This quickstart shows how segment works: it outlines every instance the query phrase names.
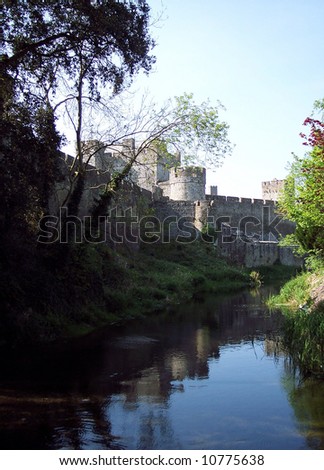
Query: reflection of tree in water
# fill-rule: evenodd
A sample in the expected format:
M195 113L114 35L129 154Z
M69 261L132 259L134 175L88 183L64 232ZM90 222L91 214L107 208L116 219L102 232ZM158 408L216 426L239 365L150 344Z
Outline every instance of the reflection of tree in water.
M171 446L174 447L176 443L174 433L168 414L169 413L163 412L167 410L161 410L157 413L151 409L146 411L148 412L142 414L140 418L139 434L137 440L137 448L146 450L157 448L157 446L167 448ZM179 443L177 447L180 447Z
M281 356L282 357L287 358L287 353L283 345L282 337L280 335L276 334L269 334L264 340L263 347L264 345L264 351L267 356L272 357L276 363L278 363Z
M195 304L179 307L179 311L167 315L146 320L144 324L138 322L122 328L112 336L104 332L82 340L74 346L48 355L38 355L30 359L30 364L11 361L1 377L2 384L6 384L4 377L13 385L13 393L5 408L0 396L0 413L5 412L5 419L0 419L0 441L2 445L31 449L37 448L52 449L62 448L81 449L87 448L117 449L126 444L122 432L114 432L117 420L130 419L136 426L136 437L132 428L127 430L135 446L150 449L163 442L166 447L176 445L169 409L172 393L186 393L184 379L205 380L209 375L209 361L219 357L219 346L229 341L238 343L244 339L250 340L267 337L273 326L273 319L265 316L256 297L251 300L251 294L244 294L220 300L212 298L201 304ZM273 355L277 346L270 340L264 344L266 354ZM21 402L17 405L17 390L22 394ZM118 409L117 418L112 414Z
M284 388L287 393L288 399L294 411L299 430L305 437L309 449L324 449L324 382L319 380L308 378L303 380L298 376L298 372L295 368L295 364L288 358L285 363L285 374L282 378L282 383Z
M111 424L106 414L107 407L109 407L109 400L103 400L95 397L91 398L54 396L50 397L29 396L12 397L8 393L7 397L1 396L1 426L0 435L1 449L75 449L96 448L121 449L115 438L111 433ZM11 413L14 407L16 419L12 419ZM5 400L8 407L6 411Z
M308 448L313 449L324 449L324 382L319 380L307 378L303 379L300 375L299 371L292 359L284 348L282 340L280 336L275 336L265 340L264 344L266 354L273 357L277 361L280 356L284 358L284 373L281 379L283 387L287 394L288 400L295 414L297 425L301 434L305 436Z
M118 439L112 435L112 426L107 414L111 401L110 396L107 400L98 399L91 399L84 409L82 419L84 431L82 436L83 440L82 444L82 448L88 448L115 449L115 450L123 448L122 446L118 445Z
M149 447L148 440L159 440L165 442L174 442L173 433L168 414L168 404L171 393L183 392L182 380L187 377L196 378L206 378L208 374L208 358L212 351L214 356L218 354L217 346L211 342L209 329L199 322L193 324L186 322L177 328L170 326L161 333L166 339L166 345L160 337L152 341L143 336L127 336L122 340L109 343L98 355L95 350L89 349L89 354L78 355L78 351L62 352L62 359L58 353L56 358L49 357L40 365L41 356L25 364L24 374L20 373L17 385L20 389L21 398L18 404L15 389L6 404L6 419L2 419L4 408L0 397L1 428L0 435L2 444L5 448L40 449L82 449L87 448L118 449L123 436L113 436L109 413L112 396L125 396L125 406L132 412L131 405L142 399L153 404L153 408L144 408L138 416L139 446ZM16 379L9 375L11 382ZM155 410L154 404L160 404Z

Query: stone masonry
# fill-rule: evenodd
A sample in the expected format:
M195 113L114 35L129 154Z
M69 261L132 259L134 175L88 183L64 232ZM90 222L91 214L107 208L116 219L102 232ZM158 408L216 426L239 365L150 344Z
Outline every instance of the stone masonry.
M212 187L209 195L205 195L206 169L199 167L181 167L178 154L174 160L175 165L172 169L156 149L146 149L137 161L114 202L114 209L118 217L128 213L132 224L128 227L138 234L141 227L146 227L139 218L148 217L147 221L156 231L154 240L167 242L174 238L184 244L204 235L206 241L214 244L222 255L236 262L251 266L279 262L298 265L301 261L295 259L290 248L283 250L277 246L279 239L294 231L294 224L281 218L277 213L276 199L285 182L278 180L262 183L264 199L251 199L217 195L217 187ZM92 204L100 192L102 185L109 180L111 172L120 170L127 161L127 156L136 151L134 139L127 139L121 146L108 152L100 147L100 142L94 141L88 143L90 162L96 165L89 165L86 189L81 204L79 213L80 217L87 215ZM61 155L66 168L64 181L59 184L52 200L52 213L57 213L68 190L67 168L73 161L73 157ZM137 223L132 222L133 216L137 216Z

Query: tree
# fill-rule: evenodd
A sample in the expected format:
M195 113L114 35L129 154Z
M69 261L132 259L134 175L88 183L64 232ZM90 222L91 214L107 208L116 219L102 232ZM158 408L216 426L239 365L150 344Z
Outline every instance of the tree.
M83 61L82 80L88 80L92 94L95 95L96 88L99 83L112 85L116 91L121 89L127 77L132 77L140 68L149 71L155 59L148 54L154 44L148 33L149 7L145 0L129 1L106 0L98 2L87 0L72 0L65 3L63 9L61 4L52 0L31 0L27 2L3 1L3 35L1 39L3 50L0 70L13 74L18 87L26 77L30 83L29 93L35 84L48 92L56 85L62 71L69 77L74 77L79 70L81 55ZM24 83L22 92L26 90L26 83Z
M218 101L216 106L211 106L210 100L197 104L194 100L193 93L185 93L184 95L175 98L175 106L168 123L175 122L166 133L164 139L166 143L180 151L182 155L182 163L186 165L191 164L195 164L200 165L214 169L222 165L225 156L230 154L232 149L228 136L229 125L225 122L220 120L220 115L219 110L224 109L223 105Z
M304 145L311 147L311 151L306 154L304 158L295 157L288 176L283 194L279 202L279 209L283 215L296 223L296 238L301 247L308 252L314 252L324 258L324 122L313 118L307 118L303 124L310 127L309 135L302 133L301 136L304 140ZM315 109L324 111L324 100L316 102Z
M154 44L148 33L149 19L149 8L145 0L127 1L108 0L96 3L89 0L67 2L63 9L57 2L48 0L31 2L4 2L5 22L3 40L4 51L0 67L2 83L6 85L2 101L2 116L28 111L26 121L30 121L35 110L47 110L52 113L53 133L55 129L55 119L63 113L67 115L75 133L76 157L69 170L70 189L64 203L68 208L69 214L77 214L83 192L88 164L91 157L88 147L84 148L84 140L100 140L102 148L114 147L127 137L140 138L139 147L120 154L125 165L109 178L93 210L96 216L105 213L114 194L148 147L159 143L160 149L164 146L167 157L175 149L182 153L182 164L192 163L215 167L221 164L222 159L231 149L227 135L228 125L219 119L220 103L213 108L208 101L197 105L189 93L170 101L158 112L155 106L141 106L139 112L130 117L130 112L115 107L113 98L127 86L134 75L141 69L148 72L155 60L149 53ZM94 130L95 125L105 121L106 129ZM87 129L87 116L93 120ZM94 152L101 151L98 145Z
M139 109L131 111L130 103L125 104L122 97L116 97L120 101L118 105L112 101L107 102L103 99L98 103L92 103L85 97L83 109L87 109L86 115L91 116L90 137L90 145L83 146L80 142L82 161L85 166L95 154L103 150L114 152L109 171L109 177L92 209L92 219L93 231L96 227L100 216L106 215L109 206L124 179L129 177L133 168L139 165L149 164L150 160L145 159L149 151L164 159L166 166L175 166L175 151L181 154L181 161L176 164L188 165L192 164L213 167L220 166L225 155L231 153L231 145L228 136L228 124L220 120L219 110L223 106L219 103L214 107L208 102L196 103L191 93L170 100L160 109L150 102L142 101ZM135 147L122 145L124 140L134 136L139 144ZM114 165L115 154L119 153L119 167L117 171ZM68 114L73 122L72 114L69 110ZM74 126L76 134L78 126Z
M61 4L52 0L33 0L26 2L3 1L3 21L1 41L2 52L0 64L0 124L2 137L1 144L1 164L4 168L3 193L12 197L4 199L4 212L10 213L14 200L22 204L19 212L23 213L26 203L32 208L36 199L41 199L43 207L52 187L58 147L62 141L56 130L57 112L59 105L70 100L78 99L78 119L76 125L78 155L73 169L70 207L78 207L78 197L82 192L85 169L81 146L83 110L83 97L85 93L92 102L101 102L100 90L109 86L113 94L120 92L141 68L148 73L155 58L149 54L154 43L149 34L149 8L146 0L128 1L107 0L99 2L87 0L65 2L63 9ZM73 94L62 96L62 83L68 83L73 90ZM41 194L30 189L42 186ZM17 183L8 190L12 179Z
M49 211L48 204L50 195L54 187L55 182L59 179L58 158L58 151L61 141L54 124L55 119L51 109L43 107L32 110L29 106L4 115L0 121L0 156L0 212L2 216L1 234L18 229L31 234L36 232L39 219Z

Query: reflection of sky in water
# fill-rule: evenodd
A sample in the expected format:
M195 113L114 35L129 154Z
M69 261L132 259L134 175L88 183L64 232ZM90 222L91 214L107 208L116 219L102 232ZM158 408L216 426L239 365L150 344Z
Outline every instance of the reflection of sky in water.
M305 439L296 432L293 413L287 399L287 395L280 385L280 377L284 373L283 358L275 363L273 357L266 356L263 341L256 342L228 345L220 348L220 358L208 360L209 375L208 379L197 378L172 381L171 395L168 399L161 402L158 397L159 375L155 369L146 372L130 393L125 390L123 394L114 396L107 412L112 424L112 434L121 437L121 443L130 448L203 449L272 449L305 448ZM129 383L124 385L126 389L132 387Z

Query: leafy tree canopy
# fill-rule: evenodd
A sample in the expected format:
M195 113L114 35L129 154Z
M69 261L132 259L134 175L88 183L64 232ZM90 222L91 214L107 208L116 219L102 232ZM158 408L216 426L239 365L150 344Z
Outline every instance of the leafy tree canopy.
M22 217L34 208L35 217L47 210L48 198L54 183L57 179L57 158L62 139L56 128L56 118L55 94L59 95L57 101L71 97L62 96L62 85L69 81L80 104L78 130L82 129L82 90L86 88L88 96L95 102L101 101L99 90L105 87L112 87L114 92L119 92L140 68L148 73L154 60L150 53L154 43L149 34L149 6L145 0L130 0L126 1L110 0L95 1L87 0L71 0L63 3L52 0L5 1L1 2L3 20L0 41L1 48L0 61L0 132L1 174L0 181L1 195L1 214L7 214L5 219L7 227L10 218Z
M312 148L303 159L295 156L295 160L291 166L289 175L286 181L285 189L279 202L279 209L286 217L296 223L296 239L304 250L315 252L324 257L324 121L311 118L307 118L303 124L310 127L310 131L308 135L301 133L305 145ZM324 111L324 100L315 102L315 109L319 111Z
M219 111L224 108L219 101L216 106L212 106L208 100L199 104L195 102L194 97L192 93L185 93L181 96L175 98L175 105L170 115L167 119L170 125L170 130L167 131L164 138L169 145L174 147L182 153L182 164L196 164L208 167L214 169L222 164L224 157L230 154L232 150L231 144L228 138L228 133L229 125L225 122L221 120Z
M130 1L105 0L101 1L81 0L71 0L63 4L54 0L30 0L26 2L6 1L2 2L4 21L1 42L3 49L1 64L1 70L13 75L16 81L19 76L22 80L29 76L34 77L35 83L44 87L51 87L56 84L59 73L63 71L68 77L73 77L79 69L81 55L83 59L83 78L89 80L93 93L99 83L111 83L116 91L120 90L127 76L132 76L140 69L149 71L154 59L149 53L154 44L148 33L149 19L149 6L145 0Z

